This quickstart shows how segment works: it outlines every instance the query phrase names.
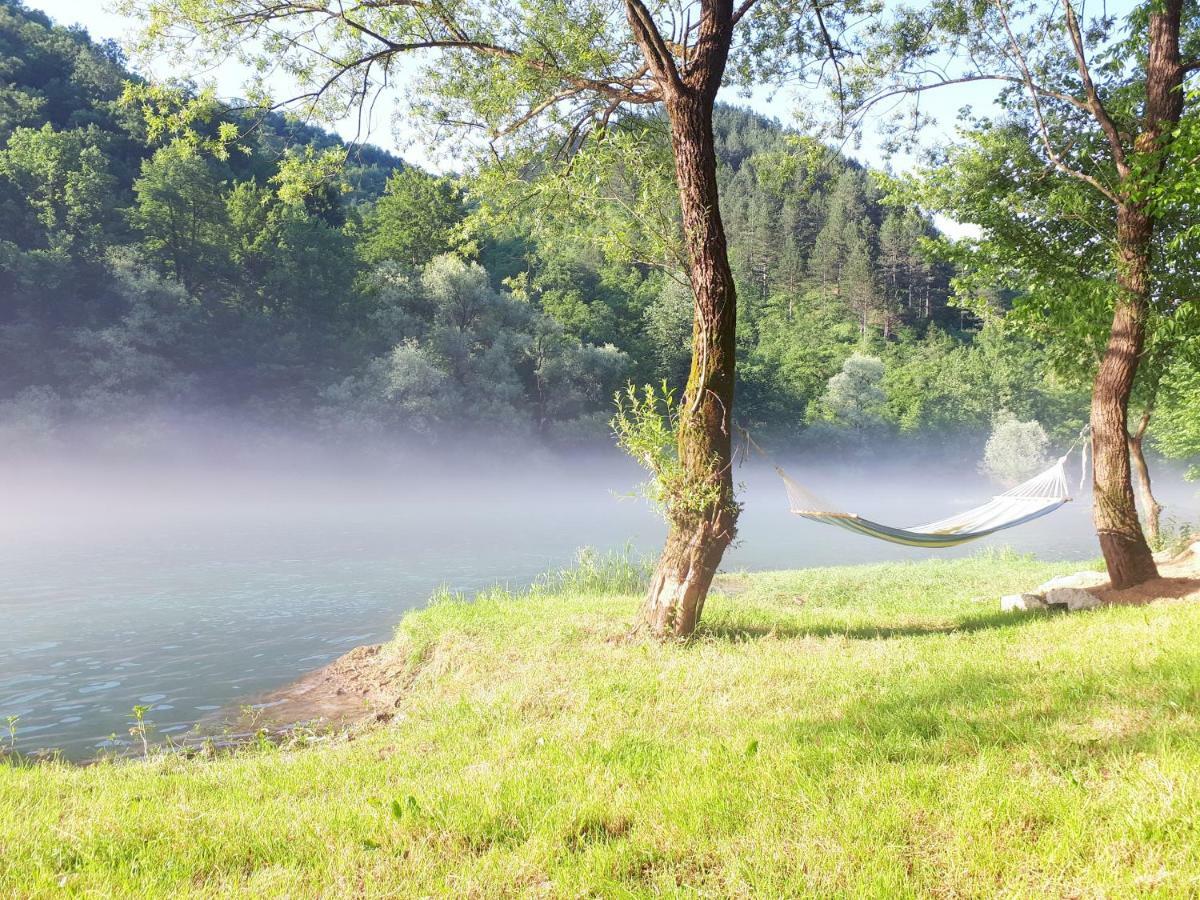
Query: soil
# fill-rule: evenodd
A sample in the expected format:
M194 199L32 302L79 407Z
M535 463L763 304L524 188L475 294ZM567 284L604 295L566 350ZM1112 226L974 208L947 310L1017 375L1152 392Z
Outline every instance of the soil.
M327 729L343 729L365 722L383 722L391 719L408 684L409 674L405 661L387 645L359 646L324 667L308 674L284 688L245 700L235 709L224 710L200 725L202 732L212 734L219 732L236 741L263 731L279 736L303 727L319 731Z
M1158 561L1159 578L1144 583L1124 590L1116 590L1104 585L1089 589L1106 604L1121 605L1143 605L1162 600L1200 600L1200 543L1172 558Z

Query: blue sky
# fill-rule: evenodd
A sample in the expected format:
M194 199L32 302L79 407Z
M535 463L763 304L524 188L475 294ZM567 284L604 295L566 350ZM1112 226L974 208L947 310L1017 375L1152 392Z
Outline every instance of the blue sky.
M80 24L87 28L92 37L99 39L112 38L122 41L132 35L135 25L133 20L111 11L108 3L73 0L25 0L27 6L44 11L60 24ZM424 148L410 140L401 122L394 126L391 120L391 112L379 109L365 139L376 144L396 151L408 159L434 171L453 167L428 156ZM948 87L938 93L937 106L943 113L938 127L928 132L928 140L940 143L952 138L955 112L964 104L985 105L990 90L987 86ZM724 101L748 106L788 124L793 122L798 95L780 91L772 99L765 88L749 98L728 91L721 97ZM848 154L873 167L903 170L914 165L911 157L884 158L869 123L859 147L845 147ZM221 96L241 95L245 72L232 63L211 72L187 73L199 83L213 82ZM177 73L163 61L138 66L150 78L169 77ZM358 123L352 119L337 124L337 130L349 140L357 137ZM282 94L289 86L280 84L273 87Z

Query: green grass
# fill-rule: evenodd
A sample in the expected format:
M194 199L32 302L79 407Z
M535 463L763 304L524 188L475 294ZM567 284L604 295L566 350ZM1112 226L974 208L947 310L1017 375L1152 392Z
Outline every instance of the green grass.
M618 896L1187 896L1200 892L1200 606L1179 604L1056 615L1000 615L995 598L1079 567L996 555L958 561L742 575L709 600L703 633L689 644L661 646L625 639L637 597L602 594L604 578L563 579L523 597L494 593L469 604L445 598L400 623L395 651L406 659L411 685L394 722L347 738L299 750L249 750L209 761L164 757L142 762L0 768L0 882L5 896Z

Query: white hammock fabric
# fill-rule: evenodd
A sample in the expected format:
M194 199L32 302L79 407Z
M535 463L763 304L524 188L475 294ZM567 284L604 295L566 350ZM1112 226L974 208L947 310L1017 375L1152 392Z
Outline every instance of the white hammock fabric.
M903 528L894 527L871 521L853 513L841 511L821 500L792 479L781 468L775 467L786 487L792 513L806 519L836 526L871 537L909 546L935 548L955 546L1032 520L1053 512L1071 499L1065 472L1067 453L1050 468L980 506L930 523Z

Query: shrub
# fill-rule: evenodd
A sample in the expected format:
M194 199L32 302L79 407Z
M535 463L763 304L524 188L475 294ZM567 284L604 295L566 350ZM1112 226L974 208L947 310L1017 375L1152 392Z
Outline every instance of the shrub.
M1042 426L1037 421L1021 421L1010 415L1003 415L997 418L986 445L981 469L988 475L1009 486L1015 485L1029 478L1047 465L1048 436Z

